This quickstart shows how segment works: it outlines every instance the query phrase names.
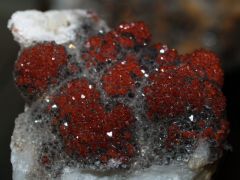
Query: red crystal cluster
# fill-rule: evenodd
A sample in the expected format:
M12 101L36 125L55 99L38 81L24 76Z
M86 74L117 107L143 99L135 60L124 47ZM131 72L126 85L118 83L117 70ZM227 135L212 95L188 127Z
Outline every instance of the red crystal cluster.
M118 159L123 162L127 161L129 157L133 156L134 152L134 147L131 143L132 139L131 132L131 128L134 122L134 118L130 109L121 103L117 105L109 112L106 111L100 100L100 94L92 84L91 86L86 79L79 79L68 82L66 86L62 87L60 95L54 97L53 100L58 107L59 113L55 120L51 124L59 126L59 130L67 150L69 154L75 153L84 158L95 157L97 154L100 161L105 162L110 159Z
M221 91L223 83L223 73L217 56L213 53L202 49L186 55L179 55L175 49L169 49L166 45L160 44L149 46L151 36L147 27L141 21L127 24L122 24L113 30L105 34L99 34L88 39L81 50L81 61L85 66L76 68L86 69L87 75L80 74L77 78L69 78L74 75L69 74L67 84L62 83L59 90L50 96L49 112L56 107L57 111L52 118L52 125L57 127L67 154L77 154L80 158L98 160L104 164L111 159L116 159L122 162L128 162L133 156L137 156L138 141L134 134L136 130L136 109L139 104L131 103L131 99L125 103L124 99L129 99L129 93L135 99L142 99L141 104L144 121L150 124L160 122L164 119L170 119L165 125L166 133L164 147L168 149L184 143L186 139L196 141L200 138L215 140L219 146L225 140L228 130L228 124L224 117L225 99ZM24 50L21 54L16 64L16 84L28 94L32 96L40 96L43 92L48 90L49 86L59 82L58 78L60 69L68 64L67 52L63 46L52 43L43 43ZM190 121L192 127L186 128L184 121ZM110 109L104 106L105 101L112 103ZM179 123L172 122L172 118L180 118ZM93 69L95 74L88 76ZM200 115L207 114L210 118ZM191 113L192 117L188 118Z
M15 66L16 82L17 86L22 89L25 94L31 97L40 96L43 92L47 90L48 86L51 84L57 84L57 79L59 75L58 73L60 69L67 61L67 53L62 45L57 45L53 43L45 43L43 44L38 44L32 47L25 49L20 55Z
M133 55L128 55L125 59L125 60L114 65L108 71L103 77L102 79L103 83L103 87L106 92L109 96L121 95L125 95L129 92L134 91L135 83L134 79L130 75L134 75L138 77L142 77L143 75L141 71L140 65L139 65L135 56Z
M153 83L144 89L145 94L147 94L147 101L149 109L148 114L150 118L155 114L165 117L168 116L174 116L184 114L187 106L191 106L191 109L195 112L201 112L206 105L211 107L216 116L222 116L225 108L225 99L221 91L221 86L223 81L222 78L223 73L219 64L219 59L211 52L204 50L198 50L189 55L177 56L175 52L174 55L168 54L168 50L165 51L163 46L162 49L165 53L163 56L159 53L158 61L161 65L157 72L151 73L149 79Z
M94 65L96 65L99 63L103 63L108 61L113 62L117 61L117 57L119 53L120 48L134 48L134 47L139 45L143 45L149 41L150 41L151 36L148 30L148 29L143 22L137 22L135 23L123 24L119 25L116 29L109 32L102 36L96 36L89 38L85 45L87 49L87 52L83 54L83 59L88 62L87 63L87 67Z

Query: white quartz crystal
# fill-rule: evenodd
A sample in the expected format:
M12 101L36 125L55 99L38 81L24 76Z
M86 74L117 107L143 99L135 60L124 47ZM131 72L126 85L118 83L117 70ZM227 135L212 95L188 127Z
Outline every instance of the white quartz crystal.
M26 123L24 123L25 119L28 119L28 114L21 114L17 119L16 121L15 128L12 138L11 147L12 152L11 153L11 160L13 167L13 179L27 179L27 174L29 174L34 164L34 153L37 153L35 152L34 147L31 143L31 136L28 135L27 130L27 126L22 126Z
M8 27L12 32L16 41L20 44L25 47L30 46L36 42L50 41L54 41L58 44L66 43L72 41L76 38L77 29L81 26L84 21L92 18L92 14L87 11L83 10L63 10L59 11L53 10L45 12L41 12L36 10L29 10L25 11L19 11L13 14L11 18L8 23ZM95 25L99 27L106 26L104 22L101 20Z
M210 151L209 146L207 142L203 140L200 140L198 145L195 151L191 156L190 161L189 159L188 166L192 169L201 169L199 168L203 167L209 163L209 159L208 159L210 155Z

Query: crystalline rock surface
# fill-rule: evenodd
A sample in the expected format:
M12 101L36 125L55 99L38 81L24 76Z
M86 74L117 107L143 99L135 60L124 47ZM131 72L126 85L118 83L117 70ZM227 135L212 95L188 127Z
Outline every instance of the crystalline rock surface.
M15 64L14 73L15 82L26 102L25 112L19 115L16 121L11 143L11 160L13 167L13 179L82 179L133 179L166 179L177 180L200 179L210 179L216 166L216 162L221 156L225 146L228 132L228 123L225 116L225 98L221 90L223 83L223 74L218 57L214 53L207 50L199 49L189 54L179 55L177 51L164 44L151 44L151 35L147 26L142 22L123 23L111 30L107 26L95 13L82 10L69 10L40 12L34 10L15 12L10 20L8 26L21 48Z

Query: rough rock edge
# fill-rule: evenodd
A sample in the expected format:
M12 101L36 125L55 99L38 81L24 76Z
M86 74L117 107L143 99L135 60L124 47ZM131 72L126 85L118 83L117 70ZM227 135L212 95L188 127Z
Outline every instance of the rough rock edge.
M85 170L73 169L69 167L65 167L62 172L61 180L108 180L112 179L119 180L125 178L131 180L146 180L150 179L163 180L167 179L174 180L209 180L215 170L215 165L208 165L208 159L209 149L208 144L204 141L200 140L198 146L190 159L188 163L178 162L176 161L169 165L164 165L160 166L154 165L147 169L139 170L133 173L126 175L122 173L118 174L113 174L109 176L95 173L92 171L86 172ZM13 180L27 179L31 179L34 172L36 170L34 165L38 161L33 157L37 157L36 152L34 148L34 139L32 139L31 134L33 132L26 133L30 127L28 127L29 123L30 113L30 109L25 112L19 115L15 122L15 127L12 138L11 145L12 154L11 155L11 160L13 167Z

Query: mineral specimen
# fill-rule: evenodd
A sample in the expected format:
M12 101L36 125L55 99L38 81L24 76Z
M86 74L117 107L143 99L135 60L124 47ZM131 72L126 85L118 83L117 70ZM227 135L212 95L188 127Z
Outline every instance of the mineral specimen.
M25 112L16 119L16 124L11 143L14 179L50 178L73 179L141 179L191 179L195 178L204 179L209 179L214 171L214 162L220 158L223 151L228 130L228 123L225 116L225 98L221 91L223 83L223 74L218 57L212 52L201 49L186 55L179 55L176 50L162 44L151 45L151 35L146 25L142 22L124 23L110 31L104 23L95 14L78 10L73 11L53 11L42 13L35 11L17 12L9 22L9 26L17 40L22 46L20 53L15 65L15 82L27 103ZM38 25L38 35L34 27L31 37L26 31L26 27L20 24L32 25L33 22ZM49 19L47 25L42 26L38 24L44 17ZM34 15L32 19L24 18L30 14ZM64 19L53 20L58 15Z

